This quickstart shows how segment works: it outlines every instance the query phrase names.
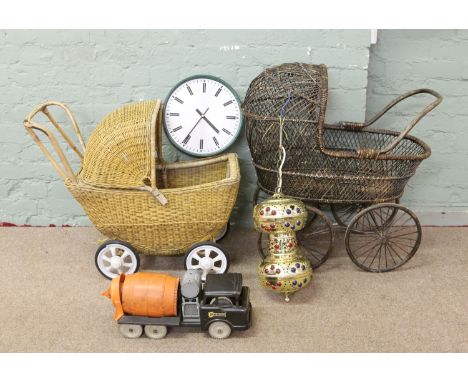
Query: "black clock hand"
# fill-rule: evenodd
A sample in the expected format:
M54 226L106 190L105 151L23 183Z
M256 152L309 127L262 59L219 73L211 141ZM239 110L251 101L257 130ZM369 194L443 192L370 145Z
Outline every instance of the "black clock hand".
M219 130L205 117L204 116L205 121L212 127L215 132L219 134Z
M196 109L197 112L201 117L202 118L212 127L215 132L219 134L219 130L205 117L206 112L202 114L199 109Z
M187 135L184 140L184 141L188 138L195 128L203 118L203 116L199 118L199 119ZM208 107L207 110L206 109L205 114L209 109ZM197 110L198 112L198 109Z

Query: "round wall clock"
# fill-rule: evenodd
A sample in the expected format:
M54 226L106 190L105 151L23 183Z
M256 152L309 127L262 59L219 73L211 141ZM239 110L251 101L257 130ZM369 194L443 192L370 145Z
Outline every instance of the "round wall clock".
M180 150L190 155L197 156L208 156L220 153L225 150L234 143L240 132L243 124L243 120L240 109L240 100L235 91L226 83L218 78L206 75L197 75L186 79L178 83L171 91L166 99L163 121L166 133L172 143Z

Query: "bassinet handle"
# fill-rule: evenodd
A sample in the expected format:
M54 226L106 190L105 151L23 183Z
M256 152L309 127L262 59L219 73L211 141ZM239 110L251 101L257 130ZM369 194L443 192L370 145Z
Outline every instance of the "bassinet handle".
M30 113L26 117L24 121L24 126L35 142L63 179L69 179L76 182L76 177L71 166L55 136L48 128L32 120L37 114L42 113L47 117L52 124L79 158L82 162L85 149L85 144L75 118L70 109L63 103L55 101L48 101L38 106ZM64 110L71 122L73 128L76 134L82 150L81 152L67 134L57 122L48 109L49 106L56 106ZM49 150L35 132L39 131L46 135L60 160L61 164L54 158Z
M443 98L439 93L431 89L415 89L417 90L410 91L400 96L387 105L383 110L378 113L371 119L365 123L347 122L339 122L338 127L351 130L360 130L370 126L378 120L397 104L406 99L419 94L429 94L435 97L436 99L424 108L407 126L390 144L383 149L378 151L365 149L360 150L359 154L366 156L377 156L382 153L387 153L396 147L400 141L404 139L419 121L442 102Z

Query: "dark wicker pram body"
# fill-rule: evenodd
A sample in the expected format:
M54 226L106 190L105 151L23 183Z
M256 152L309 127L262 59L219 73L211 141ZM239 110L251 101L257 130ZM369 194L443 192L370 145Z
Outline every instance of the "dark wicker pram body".
M303 135L308 141L296 146L291 146L286 142L287 157L283 170L283 191L287 195L310 201L332 203L356 203L392 201L400 197L408 180L413 176L420 162L430 155L430 149L425 143L411 136L404 138L397 147L390 152L387 159L367 158L363 157L343 158L326 154L319 149L313 136L309 131ZM352 131L334 126L326 126L324 130L324 145L327 149L357 151L363 146L380 151L399 135L395 132L378 130ZM277 147L271 147L269 151L257 151L252 153L260 187L267 192L272 193L276 187L278 173L275 167L278 156ZM249 132L249 140L262 133L261 123L259 126ZM289 130L292 137L297 132Z
M287 98L291 96L285 113L283 143L287 155L282 176L282 193L319 205L330 204L334 209L338 205L367 205L395 201L400 198L408 181L414 174L421 161L429 157L431 153L430 148L422 141L407 134L423 117L443 100L439 94L429 89L420 89L409 92L397 98L367 123L343 122L331 126L324 122L328 96L328 81L327 70L324 65L298 64L285 64L265 70L252 81L243 104L247 139L258 178L258 187L269 195L275 192L278 176L279 113ZM433 95L436 99L422 111L401 133L384 130L367 128L403 99L422 93Z
M274 68L266 71L252 83L244 103L244 113L246 121L246 134L252 157L257 173L259 186L266 192L274 192L277 181L279 126L278 114L290 91L293 97L285 118L285 136L283 142L287 154L283 172L283 192L288 195L311 201L333 203L379 202L395 200L400 197L408 180L414 173L421 161L430 156L430 148L419 139L391 131L364 129L365 124L343 123L336 125L325 125L324 118L327 100L327 75L325 66L292 64ZM398 101L415 94L432 91L424 89L404 95ZM395 147L387 148L399 139ZM388 110L384 110L379 117Z

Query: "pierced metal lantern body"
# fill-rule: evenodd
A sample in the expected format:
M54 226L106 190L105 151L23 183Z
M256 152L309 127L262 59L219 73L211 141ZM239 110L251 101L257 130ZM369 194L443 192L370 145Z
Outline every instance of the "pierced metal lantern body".
M258 276L262 286L277 293L285 293L285 299L289 302L289 295L306 286L310 283L312 276L312 268L308 260L297 253L298 242L297 244L296 232L302 229L307 221L307 209L302 201L286 197L279 192L270 198L254 207L253 214L254 223L256 230L269 234L269 245L268 256L258 265Z

